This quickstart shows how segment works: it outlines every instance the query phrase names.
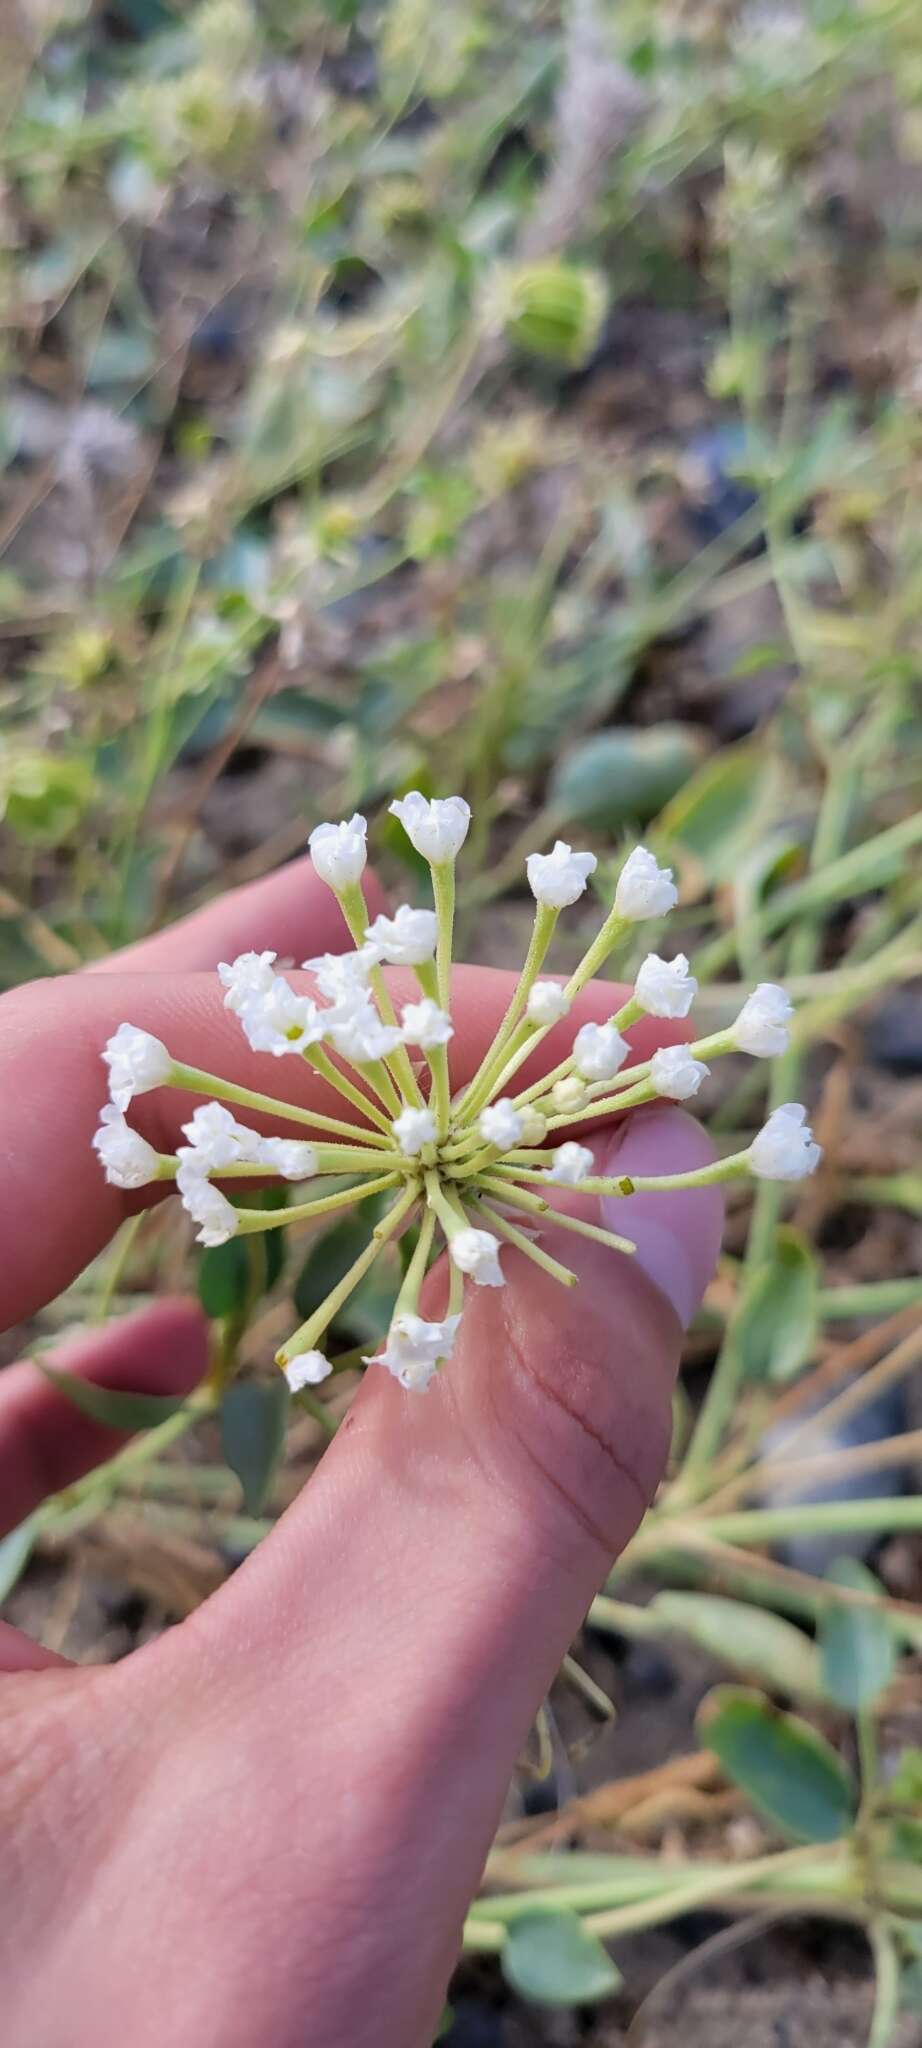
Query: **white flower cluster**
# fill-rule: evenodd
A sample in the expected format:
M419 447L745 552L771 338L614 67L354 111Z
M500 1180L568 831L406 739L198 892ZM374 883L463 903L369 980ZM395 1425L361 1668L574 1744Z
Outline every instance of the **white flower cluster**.
M467 836L471 812L462 798L429 799L413 790L389 806L432 871L433 910L403 904L370 920L361 883L368 858L364 817L317 826L309 838L315 872L335 892L354 942L351 952L322 954L301 963L314 980L308 993L293 987L273 951L247 952L217 968L226 1004L256 1054L299 1056L320 1069L326 1090L345 1098L349 1119L323 1116L184 1067L150 1032L121 1024L104 1050L111 1091L93 1142L109 1182L127 1191L172 1178L204 1246L220 1245L241 1228L241 1212L216 1180L268 1176L296 1182L338 1175L294 1213L306 1219L381 1192L390 1205L374 1228L379 1242L420 1218L380 1362L408 1390L423 1391L455 1346L465 1284L498 1290L506 1283L502 1254L510 1248L572 1284L574 1275L542 1249L543 1220L554 1188L623 1195L630 1184L599 1172L593 1148L572 1134L644 1103L692 1101L720 1053L772 1058L787 1048L792 1007L783 988L759 983L728 1030L641 1051L629 1034L646 1017L672 1026L688 1020L699 988L685 955L647 954L628 993L612 994L612 1014L583 1018L562 1057L546 1059L544 1076L523 1087L517 1071L573 1009L585 984L637 922L665 917L678 901L673 874L645 847L636 847L621 869L601 931L568 981L538 977L560 912L580 899L597 869L596 856L558 840L550 852L529 854L525 872L537 906L527 967L479 1069L452 1095L447 1050L455 1032L446 997L454 889L450 870ZM642 1188L697 1185L739 1173L793 1182L813 1171L821 1156L799 1104L777 1108L745 1151L694 1173L639 1182ZM164 1085L206 1093L210 1082L217 1098L306 1124L317 1142L259 1135L218 1099L202 1101L185 1123L175 1153L162 1155L125 1121L133 1097ZM278 1357L294 1393L322 1384L335 1368L319 1346L344 1298L341 1280ZM446 1313L437 1321L420 1314L421 1286L441 1242L447 1247L450 1290ZM413 971L418 989L396 1012L381 967ZM551 1214L560 1231L586 1229L586 1222L558 1201ZM242 1217L246 1230L263 1227L256 1209ZM355 1281L369 1267L365 1253L356 1263Z

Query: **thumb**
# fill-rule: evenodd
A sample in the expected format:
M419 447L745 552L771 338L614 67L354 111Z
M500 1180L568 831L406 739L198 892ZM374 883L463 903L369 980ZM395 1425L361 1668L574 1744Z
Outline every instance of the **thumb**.
M504 1251L505 1289L470 1289L455 1355L424 1398L407 1394L374 1366L316 1475L273 1534L215 1599L161 1647L172 1657L191 1639L182 1688L221 1689L245 1759L246 1800L273 1837L276 1875L311 1930L284 1977L267 1980L265 1998L314 1999L327 1902L347 1897L364 1924L341 1994L327 1973L322 1991L325 2040L408 2044L427 2039L455 1955L463 1913L476 1886L516 1756L555 1672L613 1558L635 1528L663 1469L682 1327L700 1300L717 1255L722 1211L717 1190L703 1189L613 1202L618 1228L638 1242L632 1259L557 1227L546 1244L581 1274L579 1290L566 1290L519 1252ZM624 1172L683 1171L713 1156L704 1132L680 1110L658 1107L597 1138L598 1158ZM199 1774L211 1830L221 1805L207 1765ZM435 1272L430 1313L443 1312L444 1276Z

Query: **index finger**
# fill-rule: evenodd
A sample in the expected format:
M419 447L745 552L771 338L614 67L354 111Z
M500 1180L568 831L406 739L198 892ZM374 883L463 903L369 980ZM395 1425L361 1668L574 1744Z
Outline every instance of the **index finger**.
M279 1060L251 1052L213 974L131 974L115 972L73 976L25 986L0 1000L0 1098L5 1104L0 1134L0 1226L5 1251L0 1281L0 1327L22 1319L67 1286L140 1203L107 1184L90 1145L106 1090L100 1054L108 1038L124 1019L161 1038L176 1059L328 1115L341 1108L340 1100L299 1056ZM451 1075L455 1089L473 1076L504 1014L516 977L496 969L461 966L453 973ZM534 1060L521 1068L520 1086L563 1058L579 1025L608 1018L627 994L616 985L596 983L581 992L566 1023L549 1032ZM174 1151L194 1098L169 1088L142 1096L132 1107L132 1122L160 1151ZM646 1059L655 1047L686 1036L685 1026L644 1019L631 1032L632 1058ZM398 1003L419 992L412 974L396 972L388 979ZM294 976L295 986L310 987L308 976Z

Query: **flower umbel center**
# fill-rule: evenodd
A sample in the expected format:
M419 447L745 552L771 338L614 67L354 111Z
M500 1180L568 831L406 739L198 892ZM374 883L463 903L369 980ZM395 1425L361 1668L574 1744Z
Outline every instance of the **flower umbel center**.
M646 955L629 996L603 1021L582 1023L565 1055L527 1087L519 1071L640 921L666 918L678 899L672 874L641 846L625 862L599 931L568 980L541 978L559 917L586 889L597 859L562 842L525 863L536 911L527 957L504 1014L476 1072L455 1090L450 1077L452 944L456 862L471 815L461 797L429 800L412 791L390 805L431 872L433 909L405 905L370 922L362 883L367 857L364 817L318 826L309 839L314 869L337 897L354 950L305 960L315 993L301 994L278 968L275 952L246 953L218 968L226 1002L255 1054L304 1060L327 1085L332 1109L319 1112L178 1062L160 1040L126 1021L103 1048L111 1090L93 1141L109 1181L124 1189L172 1179L205 1247L374 1202L375 1224L349 1270L276 1355L294 1393L323 1381L335 1368L323 1347L331 1326L386 1245L403 1238L404 1270L384 1348L376 1357L409 1391L423 1391L455 1349L466 1285L502 1287L504 1255L520 1253L564 1286L575 1286L578 1274L542 1242L548 1228L590 1237L629 1257L634 1244L602 1223L570 1216L552 1205L556 1186L614 1199L642 1190L694 1187L743 1175L793 1181L812 1171L821 1157L799 1104L777 1107L750 1145L694 1172L632 1180L595 1174L593 1152L570 1133L655 1099L690 1100L708 1076L710 1059L732 1051L769 1059L787 1049L792 1008L784 989L764 982L751 993L731 1027L633 1060L629 1030L643 1018L688 1019L698 988L685 956ZM175 1154L159 1153L129 1125L125 1114L135 1096L161 1086L204 1096L185 1125ZM248 1180L314 1183L306 1197L283 1209L252 1208L224 1191ZM441 1318L421 1314L422 1287L431 1266L447 1247L448 1285ZM382 969L386 965L412 969L419 993L397 1013ZM239 1109L297 1126L298 1137L265 1137L234 1114Z

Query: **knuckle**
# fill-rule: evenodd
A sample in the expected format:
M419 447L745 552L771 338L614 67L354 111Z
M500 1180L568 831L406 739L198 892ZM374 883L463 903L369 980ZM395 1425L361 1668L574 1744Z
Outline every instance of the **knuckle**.
M552 1342L536 1337L533 1305L517 1303L505 1323L509 1371L493 1381L495 1399L503 1405L502 1425L513 1437L543 1489L566 1518L571 1532L596 1544L608 1560L623 1546L639 1523L657 1487L668 1451L671 1425L671 1363L678 1360L680 1337L677 1321L652 1284L639 1274L619 1295L617 1324L585 1311L568 1326L555 1319Z

